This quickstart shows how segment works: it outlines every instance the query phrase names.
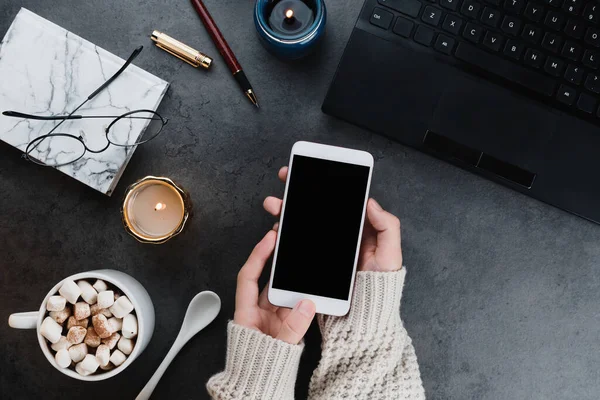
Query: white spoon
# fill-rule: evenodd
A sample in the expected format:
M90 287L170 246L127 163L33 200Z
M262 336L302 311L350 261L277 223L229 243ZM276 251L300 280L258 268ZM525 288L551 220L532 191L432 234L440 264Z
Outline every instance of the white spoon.
M220 311L221 303L219 296L215 293L211 291L203 291L195 296L191 301L188 307L182 326L176 339L163 361L149 381L136 398L136 400L148 400L153 391L164 373L172 361L184 345L195 335L211 323L216 317Z

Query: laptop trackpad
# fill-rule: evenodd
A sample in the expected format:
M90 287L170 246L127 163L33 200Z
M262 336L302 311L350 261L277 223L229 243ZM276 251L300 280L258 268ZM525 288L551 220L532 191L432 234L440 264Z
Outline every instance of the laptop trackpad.
M448 85L441 98L435 111L429 130L466 146L491 155L503 161L535 171L543 160L543 153L557 126L558 116L547 107L505 89L483 81L479 81L457 74L457 78Z

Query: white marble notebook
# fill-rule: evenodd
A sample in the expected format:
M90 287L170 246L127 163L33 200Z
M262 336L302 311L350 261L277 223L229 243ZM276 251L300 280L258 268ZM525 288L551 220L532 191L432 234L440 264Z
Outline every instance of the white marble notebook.
M69 113L124 64L124 60L22 7L0 44L0 111L10 110L42 115L64 115ZM156 110L168 87L167 82L131 64L111 85L76 113L83 115L119 115L134 109L147 109ZM56 168L62 172L107 195L111 194L135 149L111 146L99 155L88 152L76 163ZM60 121L41 121L12 118L0 114L0 139L23 151L31 140L49 132ZM104 127L111 122L108 118L66 121L55 131L83 136L87 146L92 149L101 149L107 144ZM132 120L130 134L132 142L144 131L147 120ZM22 168L30 168L33 174L40 166L24 162ZM160 145L164 137L160 137L144 146ZM131 47L122 57L127 58L136 47ZM63 149L49 149L56 152Z

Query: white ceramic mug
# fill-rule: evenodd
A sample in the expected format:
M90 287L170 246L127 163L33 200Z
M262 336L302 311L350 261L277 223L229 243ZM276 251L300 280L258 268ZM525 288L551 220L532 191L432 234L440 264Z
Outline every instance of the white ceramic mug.
M75 379L86 381L100 381L116 375L129 366L142 352L146 348L152 337L155 323L155 314L153 304L147 291L138 281L129 275L115 270L104 269L76 274L64 279L53 287L44 298L38 311L12 314L9 318L9 327L20 329L36 329L39 344L48 361L61 372ZM59 367L51 350L48 342L40 333L41 324L46 315L46 304L49 297L57 294L64 281L69 279L75 281L87 279L92 285L97 278L103 280L113 285L124 293L133 304L138 323L138 332L136 342L132 352L123 364L111 370L86 376L80 375L72 369Z

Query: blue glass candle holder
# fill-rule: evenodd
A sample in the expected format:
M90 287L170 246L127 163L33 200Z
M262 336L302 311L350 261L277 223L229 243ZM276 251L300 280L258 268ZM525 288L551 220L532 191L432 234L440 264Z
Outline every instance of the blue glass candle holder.
M254 19L256 28L262 43L273 54L284 60L294 60L304 57L310 53L320 41L324 35L326 22L326 11L324 0L274 0L256 0ZM312 15L307 19L305 8L310 8ZM292 9L295 9L296 15L293 15Z

